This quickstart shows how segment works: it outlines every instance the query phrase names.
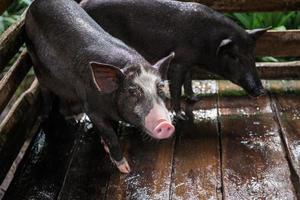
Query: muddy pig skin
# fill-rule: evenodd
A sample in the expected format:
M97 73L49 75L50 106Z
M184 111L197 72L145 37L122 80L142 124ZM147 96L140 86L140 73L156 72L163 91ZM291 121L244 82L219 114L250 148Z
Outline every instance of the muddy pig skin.
M252 96L258 96L265 93L255 67L255 56L254 52L256 39L266 31L266 29L258 29L247 32L225 16L213 10L206 6L196 3L191 3L166 0L83 0L80 4L96 22L112 35L123 40L127 44L133 47L150 62L154 62L155 60L171 51L175 52L176 58L172 61L169 72L168 77L170 81L170 89L172 102L172 106L180 119L184 116L180 111L180 104L179 100L181 93L181 87L184 86L185 93L187 97L193 100L198 100L193 93L191 81L191 70L193 66L196 66L225 78L240 86L244 89Z
M128 173L130 168L121 151L113 124L118 121L124 121L142 129L152 137L158 139L163 139L172 136L174 129L167 109L164 103L162 90L163 84L162 80L166 77L170 61L174 56L174 52L160 60L155 65L150 65L142 56L119 40L113 37L103 30L76 2L69 0L35 0L29 8L26 16L25 27L27 35L27 46L34 64L34 68L42 89L47 90L55 94L63 101L76 102L80 105L81 112L86 113L99 131L102 141L105 145L105 149L110 155L112 160L117 166L121 172Z

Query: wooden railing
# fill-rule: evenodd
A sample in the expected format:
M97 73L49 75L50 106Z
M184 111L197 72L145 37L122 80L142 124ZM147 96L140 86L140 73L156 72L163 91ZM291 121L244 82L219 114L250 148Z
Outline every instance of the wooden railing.
M0 183L3 181L7 173L18 154L24 142L29 136L30 131L37 119L40 108L40 102L38 82L34 81L29 89L27 90L17 98L8 111L7 110L7 105L15 94L18 88L32 66L31 60L27 51L28 50L23 50L14 63L4 75L0 81L0 113L2 113L6 107L6 115L0 123ZM1 35L0 40L0 73L2 72L12 58L16 56L24 42L24 23L25 15L23 14L21 18ZM0 5L0 14L14 1L10 0L1 0Z
M180 0L183 1L189 2L191 1L204 4L209 6L219 11L224 12L238 12L269 11L285 11L300 10L300 2L297 0Z
M30 132L31 128L37 119L40 107L40 99L38 82L34 81L29 89L18 98L4 119L0 123L0 182L2 182L26 138ZM300 0L205 0L194 0L197 2L205 4L223 12L244 11L275 11L300 10ZM257 48L257 54L263 56L263 55L274 56L300 56L300 30L290 30L288 31L269 31L258 41ZM16 61L5 74L0 83L0 113L4 110L24 78L31 67L31 61L27 51L23 51ZM1 73L8 63L16 54L24 43L24 22L25 14L19 20L1 35L0 40L0 71ZM262 78L269 79L284 79L291 78L298 79L300 76L300 61L293 62L273 63L257 63L257 67ZM0 0L0 13L1 15L14 0ZM197 79L218 78L199 71L194 78Z

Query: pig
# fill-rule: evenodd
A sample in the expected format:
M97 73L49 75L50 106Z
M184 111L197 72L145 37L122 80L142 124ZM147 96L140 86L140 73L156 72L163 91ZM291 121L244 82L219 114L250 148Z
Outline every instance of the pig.
M247 32L228 18L206 6L198 3L191 3L168 0L141 0L137 1L131 0L84 0L79 3L95 21L103 27L106 31L130 45L143 55L150 63L170 51L174 51L177 57L172 61L168 75L170 82L171 103L178 119L183 119L184 115L181 111L180 104L181 89L183 85L185 94L189 99L197 101L197 97L193 92L191 79L191 70L194 66L215 74L227 79L240 86L252 96L256 97L266 93L259 78L255 65L255 41L268 29L258 29Z
M29 8L26 15L25 26L27 46L34 65L35 72L41 87L45 91L49 91L57 96L63 102L78 105L82 113L86 113L98 130L105 149L110 155L111 159L122 173L130 173L130 167L120 148L117 136L113 126L117 121L123 121L140 128L155 139L162 139L171 137L175 129L171 122L170 116L163 100L163 81L167 75L170 61L175 57L173 52L152 65L147 61L136 51L103 30L74 0L35 0Z

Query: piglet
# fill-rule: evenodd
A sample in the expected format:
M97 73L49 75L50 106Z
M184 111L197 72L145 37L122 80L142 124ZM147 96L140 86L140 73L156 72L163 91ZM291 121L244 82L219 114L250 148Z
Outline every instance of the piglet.
M26 16L25 27L27 38L27 46L34 65L34 69L41 86L42 91L55 94L62 101L78 105L79 112L86 113L99 131L103 143L112 160L121 172L130 173L130 167L120 148L117 136L113 126L117 121L123 121L140 128L155 139L163 139L171 137L175 129L171 122L170 116L163 100L163 82L168 72L168 66L174 56L174 52L163 58L153 65L149 64L139 53L103 30L76 2L69 0L35 0L29 8Z

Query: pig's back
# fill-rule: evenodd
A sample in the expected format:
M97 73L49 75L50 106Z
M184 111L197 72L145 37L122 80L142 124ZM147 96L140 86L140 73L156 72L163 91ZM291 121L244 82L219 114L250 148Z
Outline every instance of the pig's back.
M96 61L111 64L116 64L117 59L113 59L113 54L117 54L119 59L128 60L132 59L128 55L130 51L134 51L118 40L114 38L107 33L96 23L90 18L80 6L71 0L35 0L28 10L25 23L26 31L32 53L31 53L39 62L35 64L35 70L39 72L41 81L48 87L55 91L61 90L56 85L61 85L67 90L75 92L82 84L86 87L93 87L90 85L85 85L93 83L89 66L89 61Z
M200 43L209 41L206 39L211 37L211 29L217 28L222 29L223 26L232 28L234 25L231 21L224 18L224 16L204 5L196 3L192 3L167 0L90 0L82 0L81 5L89 14L98 23L102 26L104 30L116 37L124 41L129 45L133 47L149 61L153 62L169 52L176 51L176 59L191 58L191 51L187 55L185 49L191 49L195 43L195 38L201 38L202 41L196 41Z

